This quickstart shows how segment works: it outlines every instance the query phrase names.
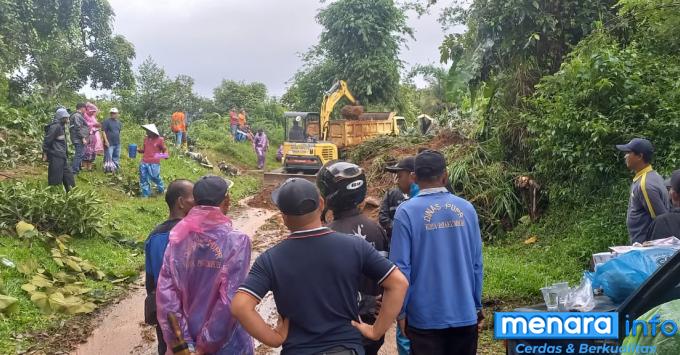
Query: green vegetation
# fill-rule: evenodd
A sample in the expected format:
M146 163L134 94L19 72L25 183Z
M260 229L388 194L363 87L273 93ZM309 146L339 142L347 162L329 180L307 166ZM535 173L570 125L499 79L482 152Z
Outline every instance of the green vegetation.
M305 55L305 65L296 75L290 88L282 100L294 110L307 111L318 111L325 91L337 80L346 80L355 97L364 105L394 109L400 101L400 71L402 64L398 57L401 45L405 42L405 36L412 36L412 30L406 24L406 13L391 0L378 0L369 2L358 0L345 0L330 3L317 14L317 21L323 28L319 43Z
M126 157L128 143L142 144L143 130L124 117L122 164L120 172L115 176L98 171L81 173L77 179L78 187L67 196L60 187L46 188L44 174L21 182L10 180L0 183L0 194L2 201L0 236L0 257L6 257L15 264L14 268L0 266L0 293L16 299L15 310L8 313L0 324L0 353L12 353L28 347L32 342L30 334L60 327L60 322L71 317L60 312L74 313L83 312L123 294L127 283L134 281L142 270L144 262L142 247L148 233L167 218L167 207L162 196L143 199L136 197L139 189L138 174L139 157L133 160ZM166 185L171 181L180 178L195 180L206 174L220 174L207 170L172 148L171 157L162 162L161 174ZM210 140L218 149L214 150L215 157L233 164L250 167L255 166L255 156L249 143L235 144L228 136L224 127L224 140ZM13 229L19 217L35 224L41 232L51 231L56 235L67 233L77 237L65 243L66 249L55 254L59 248L55 237L40 233L30 238L26 235L19 237ZM257 192L261 183L259 176L245 175L230 177L235 183L232 193L233 202ZM21 287L32 282L34 277L45 278L51 285L47 288L26 286L34 296L35 303L31 301L31 294ZM102 278L81 276L70 266L73 262L82 270L92 268L101 272ZM59 311L52 314L41 312L41 307L46 311ZM16 341L13 335L27 335ZM70 282L76 280L84 283L74 285ZM47 297L45 302L40 300L44 293ZM226 154L221 151L240 153Z

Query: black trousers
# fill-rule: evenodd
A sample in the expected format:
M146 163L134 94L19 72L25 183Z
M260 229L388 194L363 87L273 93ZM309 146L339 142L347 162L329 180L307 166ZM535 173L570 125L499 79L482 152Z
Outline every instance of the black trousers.
M160 325L156 325L156 332L158 343L158 347L157 347L159 355L165 355L167 348L167 346L164 340L162 332Z
M75 180L70 166L69 166L66 158L58 157L48 157L48 183L50 186L63 185L67 193L71 188L75 187Z
M476 355L477 351L478 336L477 325L472 326L451 328L445 329L436 329L426 330L414 328L409 326L407 330L407 336L411 342L411 355Z

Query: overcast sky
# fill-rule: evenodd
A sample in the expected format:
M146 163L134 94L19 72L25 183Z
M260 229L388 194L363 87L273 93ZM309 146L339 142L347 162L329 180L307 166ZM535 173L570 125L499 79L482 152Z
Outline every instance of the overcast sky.
M322 4L315 0L109 0L116 14L115 32L123 35L134 44L136 51L135 67L150 56L165 69L168 75L188 74L196 80L195 90L203 96L212 97L212 89L224 79L264 82L272 95L280 96L284 93L289 80L301 65L300 54L318 42L321 29L314 18ZM408 23L416 30L416 40L408 42L408 48L402 50L401 59L407 62L407 68L415 64L438 63L438 47L445 35L436 19L437 13L436 8L431 14L419 18L413 13Z

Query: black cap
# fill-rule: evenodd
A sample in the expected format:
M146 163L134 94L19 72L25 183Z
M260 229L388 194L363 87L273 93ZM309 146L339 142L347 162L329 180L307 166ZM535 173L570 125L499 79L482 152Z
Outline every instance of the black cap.
M219 206L224 200L229 190L234 183L218 176L208 175L200 178L194 185L193 191L194 199L197 205L208 206Z
M676 193L680 193L680 168L679 170L675 170L672 174L670 180L670 186Z
M301 216L315 211L319 206L319 193L316 186L311 182L305 179L299 178L289 178L280 185L272 194L272 201L284 215L288 215Z
M650 157L654 153L654 149L652 144L649 140L641 138L633 138L628 144L622 145L616 145L616 147L619 151L626 152L633 152L637 154L641 154L647 156L645 157Z
M444 173L446 169L446 161L444 157L440 152L431 150L427 150L415 156L415 161L414 166L415 172L418 177L423 177L438 176Z
M393 166L385 167L388 172L396 173L400 171L405 171L414 172L415 168L415 157L410 156L405 158L404 158L397 163L397 164Z

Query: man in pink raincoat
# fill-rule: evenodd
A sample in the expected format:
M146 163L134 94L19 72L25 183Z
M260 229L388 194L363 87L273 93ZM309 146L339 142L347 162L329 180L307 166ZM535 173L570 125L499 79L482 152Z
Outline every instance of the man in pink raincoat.
M231 184L218 176L205 176L194 185L193 194L196 205L183 220L178 223L171 231L158 282L156 293L157 315L166 343L171 344L177 341L166 317L171 311L177 317L183 336L191 351L201 354L240 354L250 355L254 353L252 339L231 314L230 308L232 299L237 289L245 279L250 265L251 245L249 237L233 228L230 218L226 216L230 203L228 193ZM172 350L168 349L167 355L172 354Z

